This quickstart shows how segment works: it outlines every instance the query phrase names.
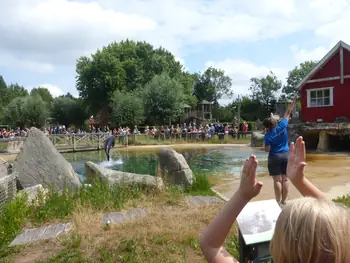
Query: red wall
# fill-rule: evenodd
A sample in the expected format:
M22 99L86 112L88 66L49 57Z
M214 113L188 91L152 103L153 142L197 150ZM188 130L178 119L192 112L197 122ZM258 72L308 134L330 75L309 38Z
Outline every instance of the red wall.
M316 122L318 118L319 119L323 119L324 122L335 122L336 117L345 116L350 120L350 78L344 80L344 84L340 84L340 80L327 81L323 82L309 83L305 84L302 89L301 96L302 112L301 110L302 121ZM314 88L321 88L324 87L333 87L333 106L327 107L319 107L307 108L307 89ZM323 77L339 76L339 71L337 75L326 75ZM350 56L346 61L349 66L350 63ZM338 63L339 65L339 58Z
M335 77L340 75L340 55L339 50L317 73L310 79L318 79L322 78Z
M350 51L344 49L343 53L344 69L344 75L350 75Z

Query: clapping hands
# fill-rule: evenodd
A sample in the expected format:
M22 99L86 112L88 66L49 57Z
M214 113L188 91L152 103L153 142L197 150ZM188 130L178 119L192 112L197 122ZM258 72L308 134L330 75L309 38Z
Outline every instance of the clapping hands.
M252 155L249 159L246 160L243 167L241 176L241 180L239 190L238 190L244 199L249 200L253 198L259 194L263 184L262 182L258 182L256 176L256 171L258 164L258 160L257 162L256 156Z
M301 181L304 177L304 167L307 165L305 161L306 159L305 142L303 141L303 137L299 136L297 140L295 145L291 142L289 156L287 168L287 175L289 179L293 182L294 181Z

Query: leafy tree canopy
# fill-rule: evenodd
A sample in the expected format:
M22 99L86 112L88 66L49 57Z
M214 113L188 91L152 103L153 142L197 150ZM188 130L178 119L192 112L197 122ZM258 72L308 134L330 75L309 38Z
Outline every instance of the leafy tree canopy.
M306 61L295 67L295 68L288 72L287 82L285 86L283 88L283 92L286 96L287 98L291 99L294 95L296 90L295 89L298 84L306 77L317 64L317 61Z
M205 100L217 103L219 99L220 99L225 95L230 97L233 95L232 88L232 81L230 77L226 76L224 71L222 70L211 67L207 68L202 74L194 74L195 83L194 88L194 94L199 102Z

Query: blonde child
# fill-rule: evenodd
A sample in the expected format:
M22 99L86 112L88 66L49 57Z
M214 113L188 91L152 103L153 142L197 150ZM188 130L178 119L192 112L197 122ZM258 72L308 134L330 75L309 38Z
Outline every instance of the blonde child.
M275 231L270 248L274 263L343 263L350 262L350 210L325 199L324 193L318 189L304 176L305 158L305 144L302 137L298 137L296 145L291 144L287 170L288 178L304 197L289 202L284 206L276 224ZM223 247L225 239L233 223L246 204L253 198L258 195L262 187L262 183L256 180L256 171L258 163L255 156L251 156L245 163L242 172L242 176L239 189L225 205L200 236L200 244L204 255L209 263L239 263Z

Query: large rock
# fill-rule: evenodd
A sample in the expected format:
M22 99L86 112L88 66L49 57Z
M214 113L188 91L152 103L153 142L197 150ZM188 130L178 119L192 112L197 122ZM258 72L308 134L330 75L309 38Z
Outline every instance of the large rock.
M253 147L263 147L264 141L264 134L261 132L253 132L251 136L251 142L250 146Z
M92 162L90 161L85 163L85 169L87 178L90 182L96 178L100 178L104 183L115 184L125 184L127 185L136 184L152 188L158 190L162 190L164 185L162 178L154 176L148 175L128 173L114 170L103 167Z
M59 153L46 135L36 128L31 128L23 145L23 148L17 156L13 167L18 175L19 188L21 189L40 184L45 188L53 186L58 190L63 190L66 186L74 189L81 186L79 178L70 163L66 161L64 157Z
M167 182L174 185L180 186L186 189L193 184L193 173L183 155L178 153L174 150L169 148L164 148L160 150L159 161L160 168L164 177L165 177Z

